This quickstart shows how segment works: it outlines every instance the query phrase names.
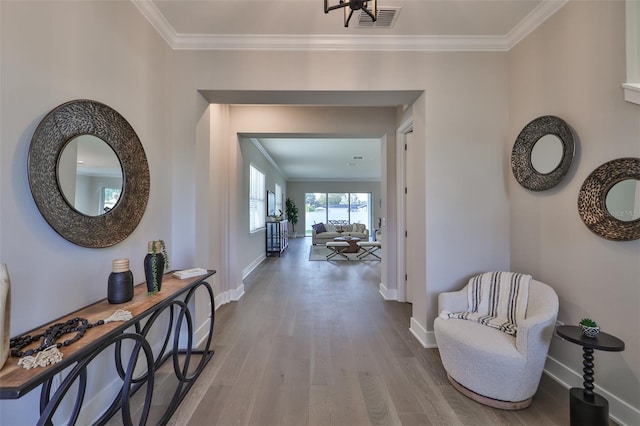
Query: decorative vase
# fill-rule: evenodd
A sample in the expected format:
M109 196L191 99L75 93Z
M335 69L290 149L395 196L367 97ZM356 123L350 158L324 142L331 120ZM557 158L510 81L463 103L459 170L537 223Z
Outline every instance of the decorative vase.
M10 280L6 264L1 264L0 271L0 369L8 359L10 352Z
M129 259L125 258L126 259L114 259L112 263L113 272L109 275L108 282L108 294L107 299L110 304L120 304L130 301L133 297L133 275L129 268Z
M148 244L148 252L144 260L145 279L148 293L156 293L161 290L161 287L165 264L165 258L163 252L163 241L150 241Z
M586 326L581 324L579 325L582 330L583 334L587 337L591 338L595 338L599 333L600 329L597 325L596 327Z

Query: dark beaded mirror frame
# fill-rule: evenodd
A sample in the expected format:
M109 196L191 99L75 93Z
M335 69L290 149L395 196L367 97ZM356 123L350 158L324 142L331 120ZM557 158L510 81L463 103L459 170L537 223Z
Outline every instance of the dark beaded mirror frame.
M43 118L33 135L29 151L28 164L28 176L30 188L36 204L41 214L53 229L64 238L73 243L84 247L95 248L109 247L122 241L132 233L139 223L145 211L149 195L150 177L146 154L136 133L123 116L108 106L99 102L81 99L68 102L56 107ZM61 153L68 142L79 135L93 135L107 143L117 155L123 172L122 193L116 205L110 211L98 216L89 216L79 212L68 203L61 190L58 175L58 164Z
M613 216L606 207L606 198L609 191L617 183L627 180L640 180L640 158L627 157L613 160L603 164L594 170L583 183L578 196L578 209L581 219L590 230L599 236L609 240L620 241L627 241L640 239L640 218L629 221L623 221Z
M543 191L556 186L567 173L573 161L575 145L572 131L565 121L555 116L548 115L536 118L525 126L517 137L512 150L511 165L514 176L521 186L532 191ZM531 161L533 147L544 135L554 135L559 138L563 146L562 158L558 162L558 166L549 173L543 174L537 171Z

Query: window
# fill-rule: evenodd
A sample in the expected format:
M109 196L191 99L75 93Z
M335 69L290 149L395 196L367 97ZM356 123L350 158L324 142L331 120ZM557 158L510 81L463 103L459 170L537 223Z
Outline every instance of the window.
M255 232L264 228L265 228L266 210L265 200L266 196L265 179L265 175L253 165L250 165L249 198L249 228L250 232Z
M626 0L626 48L627 70L627 81L623 86L626 100L633 103L640 104L640 3L636 0Z
M311 226L316 223L326 223L330 220L346 221L348 223L361 223L366 225L367 229L371 230L371 193L305 193L305 235L309 236L313 233Z
M275 211L276 215L282 215L283 211L282 200L282 190L280 185L276 183L275 186Z
M338 221L342 223L349 223L349 209L348 205L349 195L348 193L327 193L327 221L331 220Z
M99 214L105 213L111 210L115 205L118 201L121 193L121 188L116 188L102 187L100 194L100 205Z

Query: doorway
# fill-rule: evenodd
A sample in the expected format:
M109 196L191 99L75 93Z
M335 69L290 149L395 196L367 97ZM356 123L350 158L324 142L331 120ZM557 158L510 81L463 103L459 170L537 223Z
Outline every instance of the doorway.
M415 197L411 197L411 183L408 178L413 172L412 168L415 167L415 161L411 161L409 153L413 144L413 122L406 122L398 128L398 140L396 154L398 181L397 191L398 197L398 217L397 232L398 230L397 271L398 301L403 302L413 303L414 290L410 285L412 281L409 272L412 259L409 258L416 253L411 248L414 240L417 236L408 232L409 223L417 219L417 209Z

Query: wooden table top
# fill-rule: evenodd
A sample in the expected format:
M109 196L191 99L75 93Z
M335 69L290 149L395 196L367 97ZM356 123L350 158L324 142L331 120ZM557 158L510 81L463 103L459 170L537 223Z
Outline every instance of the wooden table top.
M26 369L18 365L19 357L10 356L0 371L0 399L14 399L19 398L34 388L45 382L48 378L72 364L91 351L93 347L98 346L101 339L120 333L164 305L169 304L174 297L216 273L214 270L209 270L207 274L181 280L172 276L172 271L164 275L160 292L154 295L148 295L145 282L134 286L134 296L131 301L120 304L109 304L106 298L34 329L23 334L39 334L55 323L63 322L76 317L86 318L92 324L108 317L118 310L125 310L131 312L133 318L127 322L118 321L105 324L88 329L81 339L69 346L59 348L63 355L63 359L60 363L30 369ZM23 351L38 346L39 341L23 349ZM64 340L71 338L74 334L69 334L60 339Z

